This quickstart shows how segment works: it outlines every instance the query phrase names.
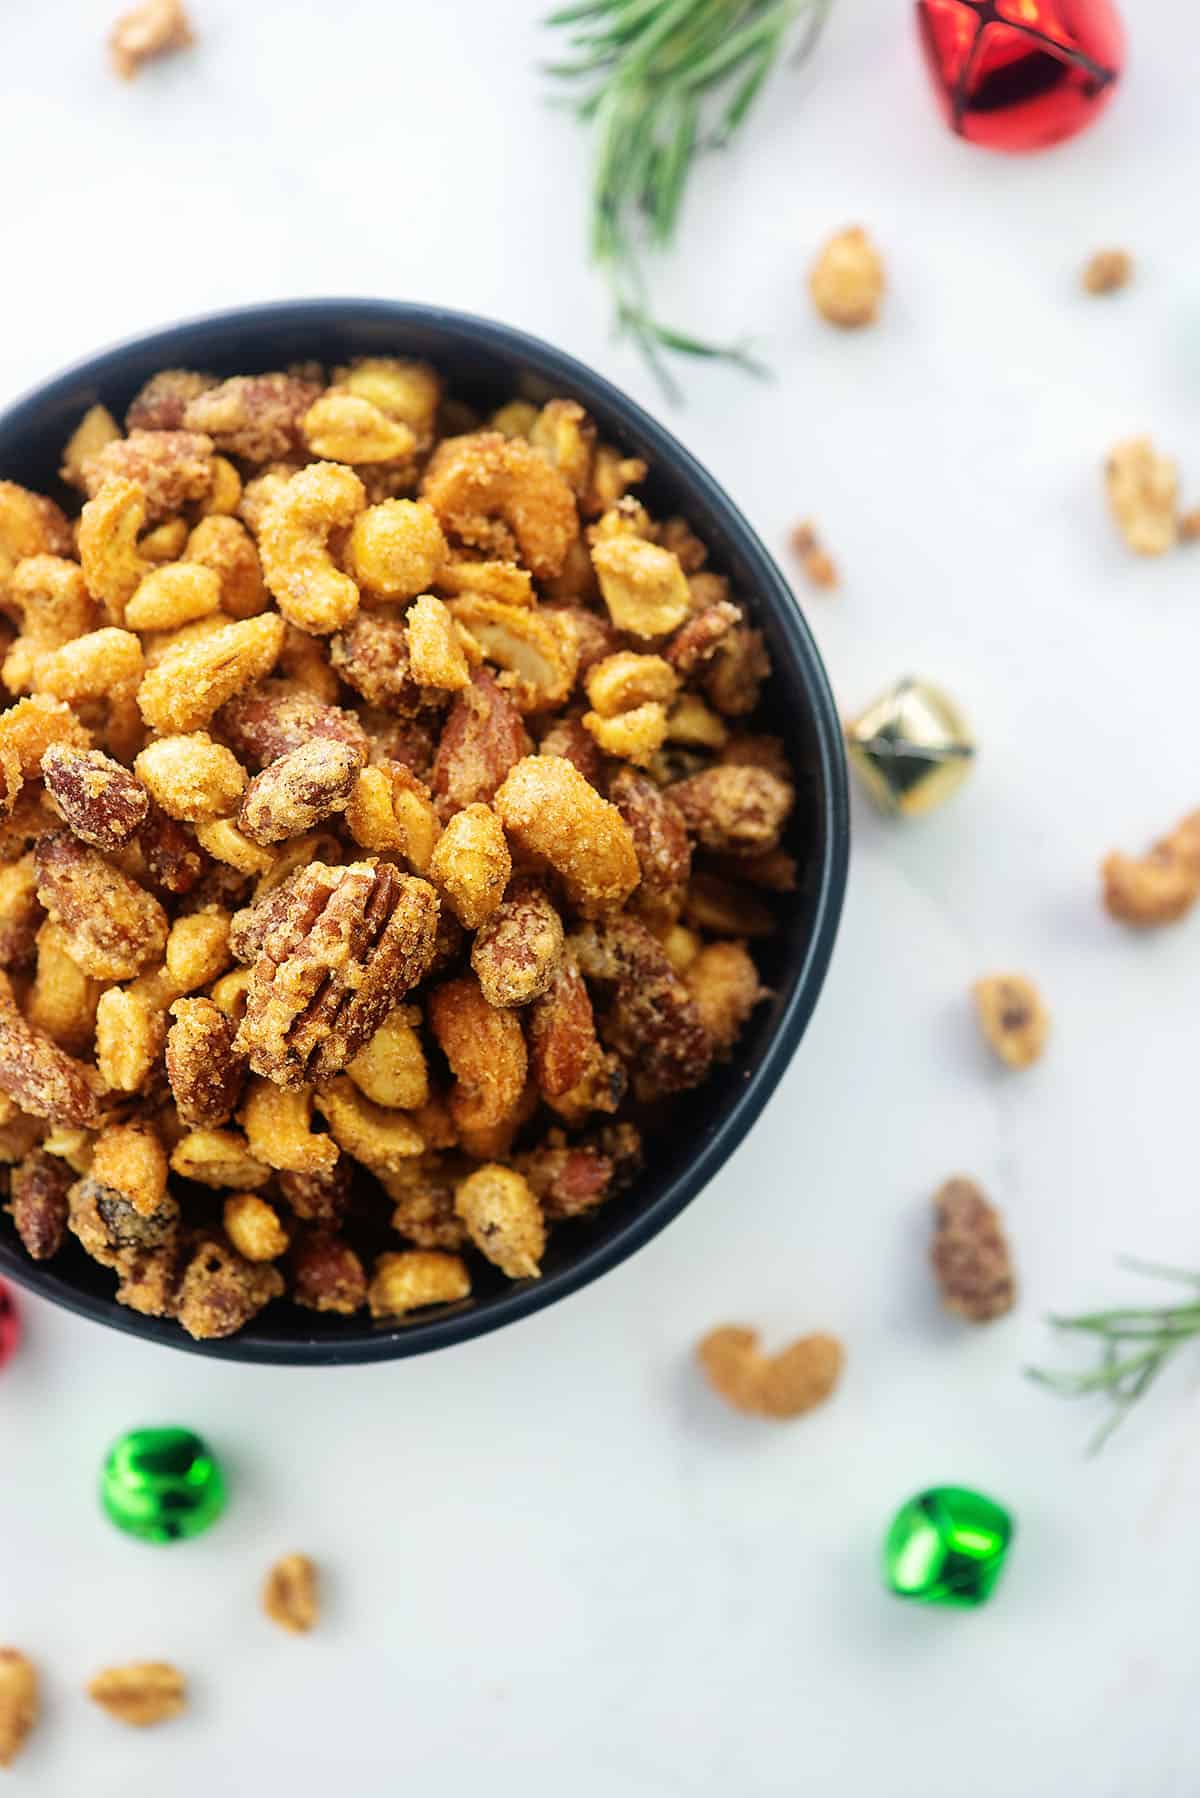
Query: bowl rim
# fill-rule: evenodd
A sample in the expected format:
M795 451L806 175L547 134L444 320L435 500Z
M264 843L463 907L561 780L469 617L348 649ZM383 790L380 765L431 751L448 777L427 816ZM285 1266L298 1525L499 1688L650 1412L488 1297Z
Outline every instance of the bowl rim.
M570 1264L535 1281L520 1283L479 1306L388 1329L367 1329L343 1342L320 1337L276 1341L249 1328L226 1339L195 1342L173 1320L142 1316L110 1298L81 1292L47 1263L32 1262L0 1238L0 1273L25 1289L90 1320L177 1350L232 1362L286 1365L356 1365L417 1355L472 1339L534 1314L592 1283L646 1245L700 1193L743 1140L773 1094L805 1031L824 983L842 910L847 876L850 834L846 765L841 723L821 655L789 583L740 508L676 436L620 388L573 356L529 332L496 320L430 303L333 296L254 303L208 312L130 336L84 357L28 389L0 410L0 436L18 432L62 394L83 381L119 378L121 363L131 356L162 355L161 367L176 366L175 351L195 360L194 334L277 324L281 328L374 321L475 335L490 347L631 426L685 488L697 491L719 516L753 575L753 591L780 628L806 696L819 754L821 810L827 825L817 880L812 924L786 1006L762 1055L718 1127L660 1194L602 1241L590 1245Z

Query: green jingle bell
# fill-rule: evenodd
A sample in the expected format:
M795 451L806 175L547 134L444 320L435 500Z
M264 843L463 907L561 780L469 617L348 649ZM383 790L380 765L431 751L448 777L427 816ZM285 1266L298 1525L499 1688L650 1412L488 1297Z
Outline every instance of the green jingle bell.
M974 764L975 746L968 724L956 702L932 684L910 676L897 681L845 728L847 751L851 765L878 808L894 815L917 816L935 809L963 783Z
M199 1535L218 1519L226 1502L226 1489L221 1467L203 1440L191 1430L177 1427L135 1429L118 1439L107 1454L101 1477L101 1503L112 1522L123 1531L144 1541L166 1543Z
M884 1578L889 1589L898 1596L926 1603L965 1607L979 1606L989 1598L1003 1567L1015 1528L1011 1515L992 1499L966 1488L947 1486L929 1489L913 1497L897 1511L887 1535L884 1554Z

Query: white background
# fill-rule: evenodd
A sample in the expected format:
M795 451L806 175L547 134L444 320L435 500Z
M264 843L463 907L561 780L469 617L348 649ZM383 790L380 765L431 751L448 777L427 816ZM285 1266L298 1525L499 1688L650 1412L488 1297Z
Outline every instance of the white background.
M27 1346L0 1378L0 1636L31 1651L46 1672L46 1722L13 1774L13 1790L50 1795L402 1792L532 1798L748 1798L802 1791L896 1798L1193 1798L1198 1782L1200 1444L1193 1367L1168 1378L1097 1462L1083 1456L1093 1414L1034 1389L1021 1365L1054 1354L1043 1314L1143 1292L1113 1261L1122 1250L1198 1265L1195 1000L1200 921L1138 940L1100 914L1096 864L1111 845L1137 848L1196 803L1198 565L1194 553L1143 563L1124 552L1103 513L1099 465L1111 442L1144 429L1179 456L1199 502L1200 244L1195 227L1200 54L1187 0L1137 0L1128 88L1091 136L1032 160L995 159L951 140L935 116L900 0L841 0L816 62L779 78L736 154L707 168L661 292L664 312L711 334L756 332L777 374L770 386L696 366L674 425L781 553L796 517L813 514L845 573L840 594L803 596L846 711L909 669L946 683L975 718L983 753L970 789L928 822L894 829L858 807L851 887L834 967L813 1027L765 1118L713 1187L633 1263L551 1312L433 1359L355 1370L238 1369L154 1350L26 1301ZM442 301L506 319L560 342L657 407L656 391L630 351L609 339L603 293L584 268L585 143L545 101L534 63L549 48L529 4L195 0L199 47L126 87L110 78L100 48L109 0L6 8L0 90L1 400L104 342L186 313L259 298L344 292ZM1015 1509L1020 1536L993 1604L973 1614L904 1607L880 1590L879 1541L894 1504L940 1479L979 1485ZM163 1552L125 1541L100 1519L92 1487L108 1439L142 1421L186 1421L220 1447L236 1489L228 1517L202 1541ZM688 1366L695 1336L728 1318L758 1323L775 1339L824 1326L849 1345L844 1388L823 1413L778 1431L721 1413ZM929 1192L958 1169L981 1178L1009 1219L1023 1290L1015 1316L979 1334L939 1316L925 1268ZM968 1019L967 983L995 965L1036 973L1055 1012L1054 1045L1041 1068L1016 1078L989 1067ZM803 274L820 239L860 219L885 249L892 289L878 330L838 336L809 314ZM148 1655L177 1660L194 1682L190 1714L155 1734L126 1733L78 1695L98 1665ZM310 1641L286 1639L259 1617L255 1590L267 1560L296 1546L328 1570L328 1614ZM1112 241L1137 252L1137 287L1110 302L1083 298L1075 274L1086 252Z

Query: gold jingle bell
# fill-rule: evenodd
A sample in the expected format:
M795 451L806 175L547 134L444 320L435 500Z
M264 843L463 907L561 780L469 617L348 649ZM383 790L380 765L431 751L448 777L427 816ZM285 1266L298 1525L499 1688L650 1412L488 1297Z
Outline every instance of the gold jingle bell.
M898 680L845 728L849 761L872 799L886 813L915 817L935 809L963 783L973 764L976 746L963 714L951 698L932 684L909 676Z

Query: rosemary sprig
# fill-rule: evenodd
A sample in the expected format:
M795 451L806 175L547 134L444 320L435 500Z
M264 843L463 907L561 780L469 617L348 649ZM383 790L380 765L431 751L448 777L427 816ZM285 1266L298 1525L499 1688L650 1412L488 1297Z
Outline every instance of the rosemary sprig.
M1171 1280L1198 1289L1195 1301L1169 1306L1115 1309L1072 1316L1051 1316L1048 1320L1055 1328L1092 1337L1100 1350L1100 1364L1090 1371L1076 1373L1030 1368L1027 1375L1061 1396L1075 1397L1102 1394L1110 1401L1110 1413L1090 1443L1090 1452L1097 1452L1179 1349L1200 1336L1200 1273L1127 1258L1121 1264L1153 1277Z
M745 122L798 20L808 20L797 49L801 58L812 48L833 0L579 0L551 14L546 24L567 33L570 55L546 70L573 90L571 105L594 135L590 241L592 260L608 274L617 328L629 331L672 398L679 393L664 363L664 352L724 360L752 374L766 372L744 343L715 344L661 323L648 301L642 265L646 250L661 251L673 242L691 176L703 151L725 147Z

